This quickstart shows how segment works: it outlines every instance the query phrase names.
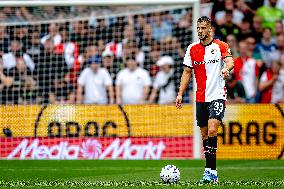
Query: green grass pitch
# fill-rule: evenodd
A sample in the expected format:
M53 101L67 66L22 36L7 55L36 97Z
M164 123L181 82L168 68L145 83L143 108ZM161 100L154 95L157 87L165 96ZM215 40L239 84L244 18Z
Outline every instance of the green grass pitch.
M29 161L24 161L18 160L10 161L2 160L0 163L0 188L20 188L24 187L35 188L150 188L231 188L284 188L284 160L221 160L217 161L219 180L218 185L199 185L198 182L203 173L204 161L198 160L134 160L129 161L117 160L94 160L84 161L86 160L68 161L43 161L39 160ZM181 179L177 184L171 185L163 184L160 180L159 175L161 168L168 164L174 164L181 170Z

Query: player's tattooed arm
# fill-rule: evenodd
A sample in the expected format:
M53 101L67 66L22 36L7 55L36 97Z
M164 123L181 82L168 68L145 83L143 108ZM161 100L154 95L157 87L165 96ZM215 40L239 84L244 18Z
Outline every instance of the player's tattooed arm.
M228 58L227 56L224 60L225 64L225 67L221 70L221 74L225 80L228 79L229 75L231 71L234 67L234 61L232 57L230 55Z

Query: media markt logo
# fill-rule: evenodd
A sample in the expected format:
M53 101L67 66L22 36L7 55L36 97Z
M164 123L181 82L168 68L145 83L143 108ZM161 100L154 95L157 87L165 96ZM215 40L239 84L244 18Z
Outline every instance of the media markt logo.
M87 141L82 143L82 146L80 151L81 151L83 157L87 159L98 159L102 152L102 146L100 142L96 140L88 139Z
M166 145L163 141L155 142L148 140L143 144L135 144L136 142L129 138L124 140L119 138L112 140L109 144L105 145L103 150L102 143L106 142L104 140L100 141L96 139L89 139L85 141L79 142L75 142L71 140L60 140L54 143L50 143L50 140L41 139L35 138L37 139L24 139L14 148L11 151L7 157L7 159L12 159L16 158L23 159L85 159L109 159L107 158L116 159L160 159L164 150L166 149Z

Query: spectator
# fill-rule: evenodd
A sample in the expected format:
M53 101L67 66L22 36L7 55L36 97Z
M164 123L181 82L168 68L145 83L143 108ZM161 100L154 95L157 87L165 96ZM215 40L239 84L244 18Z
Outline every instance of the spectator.
M84 53L79 56L80 62L82 62L82 65L80 67L80 72L82 72L86 67L90 67L89 66L87 62L90 57L95 56L99 54L98 49L98 47L94 44L90 44L84 48Z
M239 38L237 39L242 40L243 40L251 36L252 36L253 32L251 28L250 21L246 18L245 17L240 25L240 31Z
M5 22L6 18L7 20L7 16L2 10L0 13L0 20L1 22Z
M235 57L239 56L239 52L238 45L236 37L232 34L229 34L226 38L226 42L227 42L229 46L233 57Z
M245 1L252 10L253 10L254 14L255 14L257 9L262 6L263 6L264 2L264 0L256 0L258 1L252 0L245 0Z
M225 40L227 35L232 34L236 36L238 39L240 32L240 31L239 27L232 22L233 17L232 12L232 10L226 10L225 19L225 23L216 28L215 33L215 34L221 38L221 40Z
M105 51L106 50L112 52L116 58L121 58L123 55L123 45L121 40L122 40L121 34L114 28L112 28L112 35L113 37L111 42L107 43Z
M13 101L13 95L8 91L10 91L13 84L13 77L8 76L4 69L2 59L0 59L0 96L1 94L0 99L2 104L5 104Z
M126 25L124 29L122 43L124 44L128 42L129 41L136 41L134 42L139 43L139 40L137 39L140 39L135 37L135 33L134 29L132 25Z
M79 50L80 54L83 53L86 47L89 46L93 45L92 40L88 38L88 32L87 34L88 28L88 23L86 23L83 21L75 21L72 23L72 27L71 40L72 41L77 43L79 47Z
M15 40L14 40L10 42L9 52L4 54L3 57L3 65L5 69L10 69L15 67L17 63L17 58L23 58L23 59L30 70L32 71L35 69L35 65L33 61L30 56L26 53L23 52L23 49L19 41Z
M275 58L276 60L280 60L282 54L283 56L284 54L284 31L283 33L277 36L276 38L276 42L277 48Z
M21 97L25 91L23 91L24 87L25 85L26 87L27 81L29 81L35 83L32 78L32 73L30 69L27 66L23 58L22 57L18 57L16 60L16 67L9 69L6 73L9 77L13 78L12 86L8 88L7 92L11 97L12 95L12 102L16 104L18 104L20 101L21 103Z
M166 37L171 37L172 35L172 31L173 29L171 24L163 20L163 15L160 13L155 13L152 17L152 35L155 40L160 41Z
M276 7L281 10L284 10L284 0L277 0ZM264 0L264 5L268 6L269 4L269 0Z
M137 63L134 58L126 58L126 65L127 67L119 72L117 76L116 83L116 103L119 104L144 104L148 98L149 90L151 83L150 77L147 71L139 67Z
M111 77L110 75L105 68L100 68L101 60L100 56L96 55L97 56L91 56L88 60L89 67L85 68L79 77L78 81L77 92L76 101L77 103L94 104L105 104L110 103L110 104L114 103L114 95ZM83 97L83 93L84 91L84 95Z
M120 65L118 64L114 64L114 58L112 53L108 51L104 51L102 54L103 61L102 59L103 68L105 68L109 73L111 77L112 81L115 81L116 80L116 76L120 68Z
M240 56L235 59L235 61L234 72L237 80L242 82L244 86L246 97L246 102L249 103L255 103L255 99L257 91L258 77L259 71L259 67L256 60L251 57L249 57L249 54L248 45L246 41L240 41L239 44Z
M236 9L242 13L244 17L242 18L243 20L246 16L247 19L251 21L253 16L254 16L255 12L255 11L252 6L249 5L249 1L245 0L237 0L235 3L235 5ZM240 16L239 17L240 19Z
M263 20L261 16L259 16L255 15L253 18L253 25L252 23L253 29L253 33L252 31L254 38L255 38L257 43L261 42L262 35L263 31L262 26L262 20Z
M37 87L37 83L36 82L33 78L34 77L27 77L25 81L22 86L20 103L23 104L35 104L39 102Z
M74 87L72 84L68 84L63 78L58 78L60 79L54 79L52 88L49 94L49 103L56 104L74 104L75 102L75 92Z
M56 18L57 12L54 6L44 6L46 7L41 7L43 8L39 10L42 12L40 16L45 19Z
M277 45L276 47L275 41L272 37L271 29L267 27L268 28L264 28L263 33L263 37L260 43L257 44L256 49L256 53L259 53L267 68L270 68L272 61L276 59L274 58L277 58L276 53Z
M151 79L152 78L154 78L159 70L159 68L156 64L156 63L162 54L161 51L160 47L160 43L158 42L154 42L156 43L153 43L151 52L149 53L147 58L145 60L144 68L150 72Z
M20 13L25 20L29 21L33 19L33 16L30 12L27 7L21 7L18 9L20 12Z
M16 40L20 42L21 46L23 51L26 51L26 48L29 40L28 39L28 28L26 26L20 25L15 25L17 26L13 26L10 30L10 35L12 40Z
M140 49L144 52L147 57L148 57L148 56L151 51L153 44L154 46L155 40L152 36L152 26L150 24L146 24L143 29L143 36L141 40L140 41L139 45Z
M163 49L162 50L162 54L165 55L171 56L174 60L176 62L180 62L182 60L184 53L182 48L181 47L180 43L179 43L177 38L175 37L169 37L162 40L162 45Z
M121 41L123 37L123 32L125 27L128 23L125 21L125 17L123 16L119 16L115 18L117 19L116 20L115 22L110 24L109 26L110 30L114 35L115 33L115 37L117 41L121 42Z
M65 63L67 64L67 67L69 71L68 79L71 83L75 84L77 81L77 77L79 73L81 66L82 61L79 56L79 46L76 41L74 41L71 39L69 39L69 32L67 28L60 28L60 34L62 38L62 40L60 44L56 46L55 45L54 51L56 51L56 53L64 56Z
M170 50L168 54L164 54L166 55L170 55L174 60L175 64L173 65L175 78L174 78L176 89L178 91L177 86L179 86L179 79L183 71L183 65L182 65L178 63L183 61L184 53L183 48L182 50L181 44L176 37L173 37L170 46Z
M36 65L39 61L41 53L42 52L44 47L43 46L40 42L40 33L39 31L35 29L35 30L32 29L29 33L29 39L26 51L27 51L27 54L29 54Z
M277 3L276 7L280 9L280 10L284 10L284 0L278 0Z
M100 40L109 41L111 37L110 34L109 30L107 26L104 18L99 18L101 19L97 19L97 24L95 28L94 27L95 39L96 41Z
M106 47L105 41L103 40L98 40L96 44L96 45L98 48L98 54L100 54L100 55L105 51Z
M192 25L192 10L189 10L181 19L181 20L176 23L174 28L173 35L179 39L177 40L181 42L181 44L182 48L186 48L188 45L192 40L192 30L190 29Z
M132 40L130 41L129 41L125 44L123 46L123 57L135 57L136 62L138 63L140 67L144 67L145 55L143 51L141 51L138 47L138 43L137 45L136 41Z
M153 88L150 97L149 102L152 103L156 102L156 98L158 97L158 100L157 100L159 104L173 104L175 101L176 94L174 78L174 71L172 67L174 65L174 61L172 57L168 56L163 56L158 60L157 64L160 68L160 70L157 75L153 84Z
M6 16L5 21L7 23L11 23L15 22L18 23L22 22L20 23L25 23L26 21L24 17L22 16L21 11L17 8L9 7L5 7L0 11L3 11L4 12Z
M283 98L284 92L284 81L282 81L280 76L279 75L281 67L281 63L277 61L273 61L272 66L271 64L271 69L269 69L265 72L263 74L260 79L259 89L261 92L261 103L280 103Z
M69 32L67 28L60 28L59 31L59 33L61 37L61 41L59 44L55 45L53 51L57 54L63 55L65 59L65 61L68 67L68 69L71 69L73 66L75 61L78 57L79 53L79 49L78 45L74 42L69 40Z
M0 26L0 56L2 57L4 53L8 53L9 44L9 40L8 35L7 35L5 26Z
M257 51L256 46L256 39L253 37L251 36L247 38L246 41L248 45L249 56L257 60L258 61L262 61L262 58L259 52Z
M39 89L39 94L42 99L44 104L48 103L48 99L49 97L48 95L53 85L53 80L56 79L60 79L64 77L68 73L68 69L67 65L64 60L64 56L62 56L62 54L56 52L54 49L53 43L51 39L46 39L45 43L44 44L44 49L40 57L40 60L36 66L35 73L36 78L37 78Z
M99 54L98 47L95 45L91 44L88 46L86 46L84 50L85 50L84 55L85 60L88 60L91 56L95 56L95 55Z
M225 5L224 0L216 0L218 1L214 1L212 8L211 14L212 20L213 20L217 19L215 17L216 13L220 11L225 10Z
M277 36L282 34L284 30L284 26L282 21L281 20L277 20L275 23L275 35Z
M229 78L226 83L227 93L228 102L231 103L245 103L246 99L246 96L243 84L240 81L236 80L235 74L231 74Z
M224 4L225 8L223 10L216 12L215 16L215 20L218 26L222 25L226 23L226 11L228 11L232 12L232 23L238 26L240 26L242 22L243 17L244 19L244 13L239 10L235 8L234 1L232 0L224 0Z
M40 40L43 45L45 43L47 39L51 39L54 46L58 45L60 44L62 39L61 40L61 36L58 30L58 25L55 23L51 23L50 25L49 23L48 30L48 34L41 38L41 40Z
M269 4L270 5L266 6L265 5L257 9L256 15L261 16L263 20L262 24L263 28L268 27L272 30L272 33L275 33L275 23L277 20L281 20L284 19L284 14L283 10L277 8L276 6L277 0L269 0Z
M145 27L147 23L146 22L145 15L141 14L140 14L136 16L135 17L136 22L134 24L135 34L136 38L140 39L144 37L144 33Z

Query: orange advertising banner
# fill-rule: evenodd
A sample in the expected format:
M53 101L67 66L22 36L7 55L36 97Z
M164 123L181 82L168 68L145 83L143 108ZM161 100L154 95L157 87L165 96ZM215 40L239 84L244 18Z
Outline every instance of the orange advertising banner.
M4 106L0 106L0 127L1 131L6 130L6 135L10 133L14 137L81 137L85 136L90 137L125 137L129 136L134 137L146 137L189 136L193 136L193 127L192 106L186 106L181 110L177 110L175 106L147 105L127 105L129 106L111 105L102 106L96 105L50 105L46 106L28 105L19 105L17 106L8 105ZM5 136L5 133L0 132L0 137Z
M283 159L284 141L284 104L279 105L269 104L257 104L253 105L231 105L227 106L223 124L219 129L218 146L218 151L217 155L219 159Z

